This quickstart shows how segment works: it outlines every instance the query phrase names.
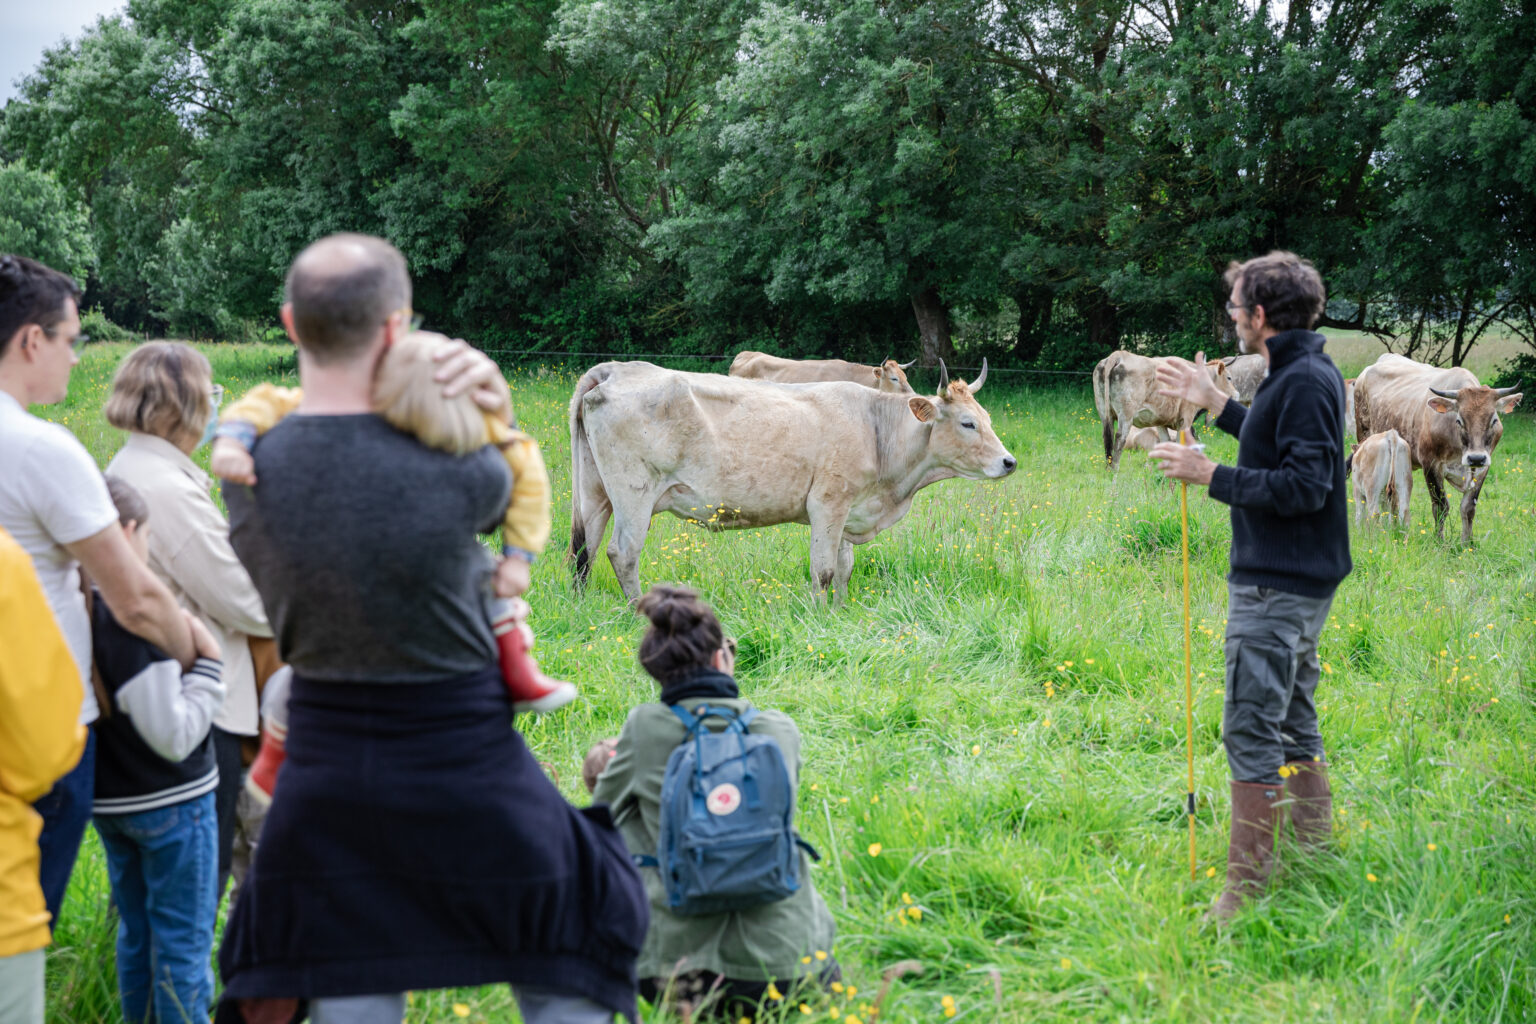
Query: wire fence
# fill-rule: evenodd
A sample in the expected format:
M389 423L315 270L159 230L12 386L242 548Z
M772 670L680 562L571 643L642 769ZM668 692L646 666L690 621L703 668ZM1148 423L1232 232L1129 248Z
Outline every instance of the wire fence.
M496 349L484 349L483 351L500 362L504 357L510 360L521 361L529 359L563 362L598 360L632 360L717 361L734 359L734 355L706 354L614 352L603 352ZM1019 374L1077 378L1084 379L1091 377L1091 371L1056 370L1052 369L998 367L989 365L988 374ZM980 372L980 366L952 366L945 364L951 373L971 374Z

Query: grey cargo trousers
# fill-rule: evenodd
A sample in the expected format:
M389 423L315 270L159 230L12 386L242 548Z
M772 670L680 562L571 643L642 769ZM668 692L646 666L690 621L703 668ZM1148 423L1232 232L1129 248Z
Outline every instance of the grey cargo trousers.
M1280 785L1279 769L1288 762L1325 758L1314 699L1320 673L1317 646L1333 597L1313 598L1265 587L1229 583L1229 607L1225 642L1226 676L1223 734L1231 774L1234 781Z

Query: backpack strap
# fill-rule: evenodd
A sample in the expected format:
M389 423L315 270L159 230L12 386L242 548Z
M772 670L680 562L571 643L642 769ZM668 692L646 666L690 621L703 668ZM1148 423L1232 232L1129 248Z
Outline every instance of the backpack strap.
M806 852L813 861L819 862L821 859L819 852L807 841L796 832L794 839L796 845Z
M669 708L687 730L689 738L693 738L708 718L719 718L727 723L726 730L745 734L747 725L757 717L757 710L750 707L739 713L729 708L704 704L698 705L691 713L675 704L670 704Z
M659 862L657 857L644 854L633 854L631 857L633 863L637 868L642 867L646 867L659 868Z

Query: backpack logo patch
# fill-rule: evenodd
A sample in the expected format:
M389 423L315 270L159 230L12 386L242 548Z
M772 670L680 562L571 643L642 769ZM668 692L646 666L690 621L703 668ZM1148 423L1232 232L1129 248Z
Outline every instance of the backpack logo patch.
M707 798L707 807L710 813L719 816L727 815L737 810L741 803L741 793L736 785L729 783L724 783L715 787L709 794Z

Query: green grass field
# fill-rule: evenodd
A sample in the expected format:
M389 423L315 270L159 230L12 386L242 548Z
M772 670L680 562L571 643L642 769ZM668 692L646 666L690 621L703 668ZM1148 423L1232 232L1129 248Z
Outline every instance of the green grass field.
M894 1021L1467 1021L1536 1021L1536 674L1536 427L1527 409L1509 417L1475 525L1476 548L1434 540L1425 488L1416 486L1410 530L1354 532L1355 571L1339 590L1320 651L1326 676L1318 694L1336 794L1336 854L1285 857L1269 895L1220 935L1198 920L1220 886L1226 846L1227 771L1219 735L1228 525L1226 509L1197 492L1190 495L1199 871L1188 877L1178 498L1135 451L1109 476L1087 386L1051 391L1003 385L1001 375L981 395L1021 470L1003 482L946 481L921 492L905 520L859 551L846 608L826 609L811 598L806 527L715 535L659 517L642 557L642 583L680 580L705 594L741 645L739 679L755 703L788 711L806 737L798 826L825 855L814 879L836 915L846 989L777 1007L783 1018L866 1023L885 967L912 958L924 967L894 984L878 1016ZM582 803L579 760L591 741L617 732L628 709L657 692L634 660L642 630L601 556L585 596L574 595L561 554L569 529L569 452L565 411L574 376L562 369L525 367L511 381L521 425L542 441L554 488L555 535L530 592L543 667L580 685L582 699L556 716L519 723L567 796ZM101 852L88 841L50 960L50 1022L116 1021L111 936ZM98 415L121 345L88 348L67 403L47 411L74 429L104 465L120 442ZM410 1021L513 1022L518 1016L505 988L415 994ZM232 397L287 366L283 348L205 347ZM1214 458L1232 461L1235 441L1207 435ZM1341 358L1347 375L1367 360Z

